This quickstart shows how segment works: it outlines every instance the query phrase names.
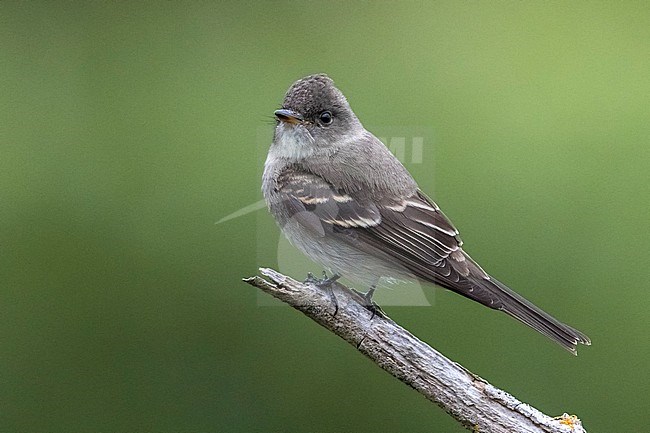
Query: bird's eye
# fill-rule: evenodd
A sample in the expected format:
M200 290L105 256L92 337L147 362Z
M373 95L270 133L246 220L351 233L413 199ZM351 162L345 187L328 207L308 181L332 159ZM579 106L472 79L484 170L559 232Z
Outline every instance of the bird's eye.
M327 111L324 111L319 114L319 118L320 122L324 125L328 125L331 124L333 120L331 112Z

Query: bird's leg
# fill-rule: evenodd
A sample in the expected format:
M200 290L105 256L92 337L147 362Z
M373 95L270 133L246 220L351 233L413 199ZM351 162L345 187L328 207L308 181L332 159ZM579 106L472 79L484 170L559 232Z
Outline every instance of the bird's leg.
M334 311L333 316L336 316L338 309L338 303L335 295L333 291L332 286L341 276L335 272L331 277L327 277L326 271L323 271L323 279L316 278L312 273L307 273L307 279L303 282L306 284L312 284L322 289L326 290L329 294L333 304L335 308Z
M372 314L370 320L372 320L375 315L382 317L386 317L386 315L383 311L379 305L372 300L376 287L376 285L372 285L367 292L364 293L352 288L349 290L351 290L363 299L364 303L363 304L365 308L369 310Z

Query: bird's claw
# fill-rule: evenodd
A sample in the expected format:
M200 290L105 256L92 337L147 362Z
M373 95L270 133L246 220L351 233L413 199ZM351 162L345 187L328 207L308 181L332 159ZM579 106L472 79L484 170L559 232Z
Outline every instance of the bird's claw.
M330 277L328 277L326 271L323 271L323 277L319 278L315 277L310 271L307 275L307 277L304 281L305 284L313 284L321 288L326 288L330 286L340 278L340 275L335 273Z
M370 320L372 320L375 315L381 317L385 318L387 317L385 313L379 305L371 299L375 291L375 287L372 287L365 293L352 288L349 289L362 299L362 304L366 309L372 313Z
M312 284L318 287L318 288L326 290L329 294L333 304L334 304L334 311L333 316L336 316L338 309L338 303L333 291L332 286L340 277L340 275L335 273L329 278L324 270L323 272L323 278L316 278L312 273L308 273L306 278L304 282L306 284Z

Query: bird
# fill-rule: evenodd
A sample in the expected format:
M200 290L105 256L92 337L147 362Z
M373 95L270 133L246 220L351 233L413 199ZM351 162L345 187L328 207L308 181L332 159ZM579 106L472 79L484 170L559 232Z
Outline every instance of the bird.
M369 288L365 295L368 303L380 281L414 280L443 287L490 308L504 312L554 341L570 352L577 355L577 344L591 345L591 341L585 334L556 319L484 271L463 248L459 232L434 201L423 192L408 171L383 143L364 127L351 108L346 98L327 75L322 73L307 76L294 82L286 92L281 107L274 112L276 127L264 166L262 192L268 208L286 237L296 248L315 262L334 273L334 279L342 275Z

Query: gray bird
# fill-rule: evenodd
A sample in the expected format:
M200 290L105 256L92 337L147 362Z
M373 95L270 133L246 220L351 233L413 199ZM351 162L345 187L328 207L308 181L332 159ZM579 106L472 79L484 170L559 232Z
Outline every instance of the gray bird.
M305 77L295 82L287 91L281 108L274 113L278 123L265 165L262 190L269 209L290 242L311 259L339 275L345 276L369 287L366 299L370 302L375 287L382 278L390 281L414 279L438 285L494 309L501 310L555 341L575 355L577 343L589 345L591 340L584 334L552 317L489 275L463 250L458 231L435 203L423 193L407 170L379 139L365 129L350 107L346 99L327 75L319 74Z

